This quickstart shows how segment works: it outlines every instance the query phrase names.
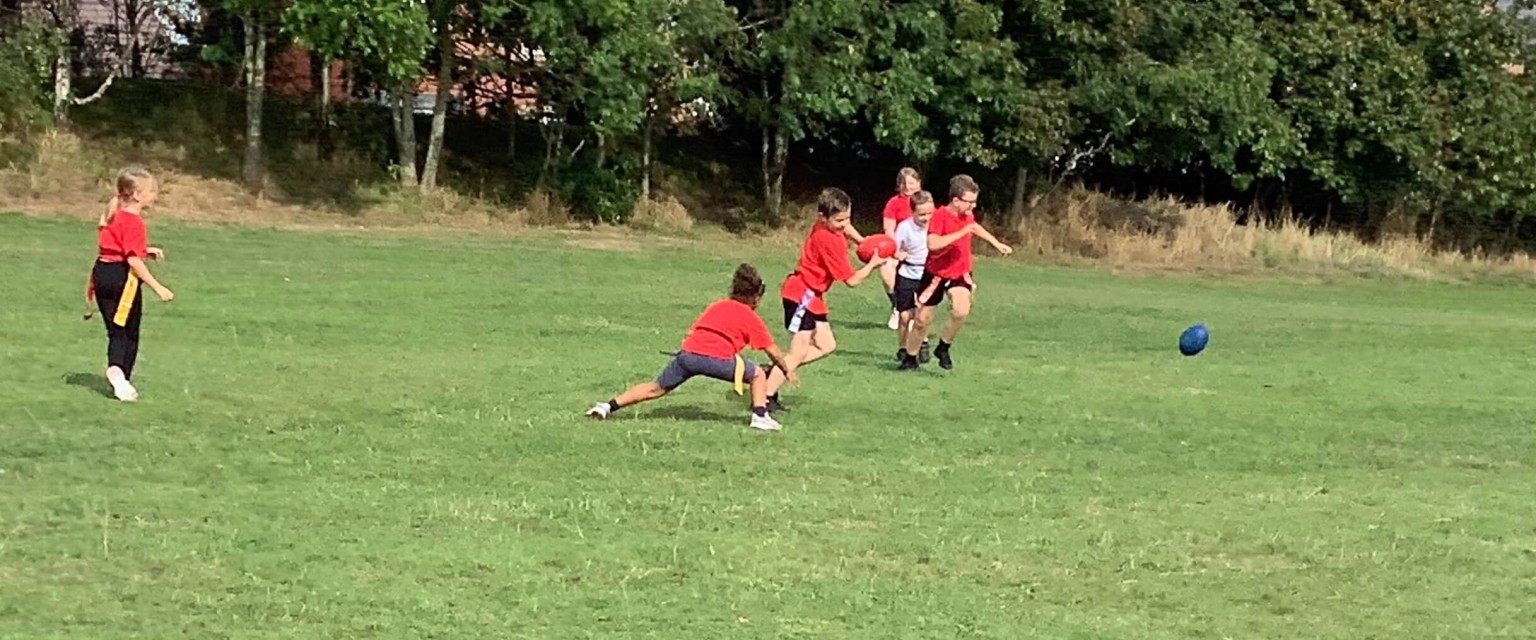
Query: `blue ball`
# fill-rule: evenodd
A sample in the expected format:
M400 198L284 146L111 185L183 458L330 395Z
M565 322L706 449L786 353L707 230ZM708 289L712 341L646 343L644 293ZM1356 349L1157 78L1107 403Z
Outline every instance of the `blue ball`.
M1185 356L1193 356L1201 352L1207 345L1209 338L1208 328L1202 324L1197 324L1186 329L1179 338L1179 350Z

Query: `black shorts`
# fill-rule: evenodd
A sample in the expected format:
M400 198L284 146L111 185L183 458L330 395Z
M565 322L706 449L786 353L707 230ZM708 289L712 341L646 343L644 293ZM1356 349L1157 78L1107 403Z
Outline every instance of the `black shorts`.
M922 289L922 281L898 275L894 287L895 308L899 312L906 312L918 308L918 296Z
M813 313L807 309L800 315L798 331L795 327L795 316L800 304L793 300L783 299L784 315L784 327L791 332L797 332L813 331L818 324L824 324L828 322L828 315Z
M691 378L700 375L728 382L734 382L737 362L737 358L719 358L684 352L679 352L658 377L656 383L665 390L670 391L678 387ZM743 381L756 377L757 367L754 363L743 361Z
M946 292L954 288L962 288L968 290L974 290L974 284L969 273L960 278L940 278L929 272L925 272L920 284L920 290L918 294L918 304L927 307L936 307L944 300Z

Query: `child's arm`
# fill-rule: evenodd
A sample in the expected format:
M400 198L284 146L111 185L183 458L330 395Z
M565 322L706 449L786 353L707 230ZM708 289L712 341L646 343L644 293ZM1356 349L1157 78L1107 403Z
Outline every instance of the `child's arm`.
M851 277L844 281L844 284L849 287L856 287L863 281L873 272L892 259L890 257L883 259L874 259L867 263Z
M843 227L843 234L851 241L855 243L862 243L865 239L852 224L848 224Z
M95 297L94 290L94 280L93 273L96 262L93 260L91 266L87 273L86 294L86 309L84 315L84 320L89 320L93 317Z
M972 231L968 225L967 227L953 233L945 235L937 235L931 234L927 236L927 244L930 251L934 251L941 250L950 246L964 238Z
M132 271L139 279L153 290L163 301L170 302L174 297L174 293L159 283L150 272L143 260L136 256L132 256L127 259L128 265Z
M978 223L972 223L969 227L976 235L989 243L998 251L1003 255L1010 255L1013 250L1011 247L998 241L993 235Z
M795 368L789 365L782 352L780 352L776 345L771 344L762 351L769 357L772 363L781 370L785 372L786 380L792 385L799 387L799 380L795 372Z

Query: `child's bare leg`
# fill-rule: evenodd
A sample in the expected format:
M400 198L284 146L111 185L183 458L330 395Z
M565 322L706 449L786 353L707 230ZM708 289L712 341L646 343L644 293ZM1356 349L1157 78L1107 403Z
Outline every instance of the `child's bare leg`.
M924 305L920 307L915 315L913 326L908 333L906 347L909 354L917 354L921 346L922 339L927 335L934 318L936 307Z
M587 412L587 416L596 419L605 419L622 408L642 403L668 395L669 391L658 382L653 381L636 385L607 402L599 403Z
M891 308L891 315L887 325L892 329L900 329L899 313L896 308L895 289L898 268L896 262L886 262L879 269L884 286Z
M752 396L752 408L755 413L767 406L768 386L768 376L764 374L762 369L758 368L751 379L750 384Z
M655 382L648 382L636 385L615 398L616 409L620 407L626 407L657 399L666 395L668 391Z
M812 348L811 341L814 332L800 331L792 335L788 352L783 356L786 363L798 369L806 356ZM785 372L776 367L772 367L767 377L766 396L775 396L779 389L787 380Z
M798 370L807 365L832 353L837 347L830 323L818 322L814 330L797 332L791 340L790 351L784 359ZM771 397L776 396L787 379L782 371L775 367L768 377L767 393Z
M943 343L952 344L965 323L971 310L972 302L972 292L968 289L956 287L948 291L951 299L951 317L941 337Z

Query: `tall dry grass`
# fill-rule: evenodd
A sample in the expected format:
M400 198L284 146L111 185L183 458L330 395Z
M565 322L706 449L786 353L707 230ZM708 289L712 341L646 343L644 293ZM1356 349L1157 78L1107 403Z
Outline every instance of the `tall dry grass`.
M1310 273L1345 272L1358 275L1390 275L1426 279L1464 279L1476 277L1511 277L1536 281L1536 260L1524 253L1503 256L1435 250L1413 236L1395 236L1378 243L1368 243L1349 233L1313 230L1290 215L1271 221L1250 220L1240 225L1238 212L1226 205L1191 205L1169 198L1130 202L1077 188L1040 196L1031 201L1015 227L1020 251L1058 261L1092 261L1120 270L1219 271L1280 271Z

